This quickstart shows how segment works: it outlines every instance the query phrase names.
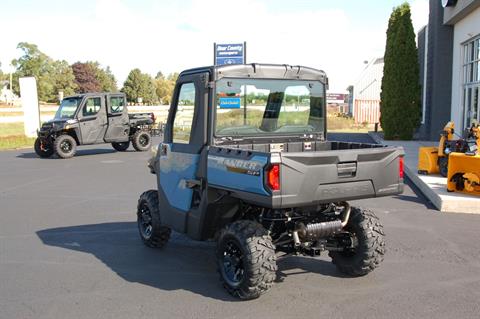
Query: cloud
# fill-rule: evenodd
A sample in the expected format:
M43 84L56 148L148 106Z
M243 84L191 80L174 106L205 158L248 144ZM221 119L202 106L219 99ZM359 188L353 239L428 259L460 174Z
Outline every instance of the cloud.
M74 10L46 15L23 15L21 20L12 17L16 22L14 32L2 34L0 57L3 67L20 54L14 49L19 41L34 42L47 54L56 59L65 59L71 63L88 60L97 60L103 65L110 65L121 86L129 71L136 67L154 76L160 69L164 74L193 67L213 64L213 42L222 43L247 41L247 62L299 64L326 70L329 76L331 91L341 92L356 79L363 66L362 62L383 54L385 37L385 29L366 29L351 23L351 19L343 10L333 9L287 12L274 12L263 2L256 0L235 1L227 0L193 0L189 2L156 2L143 4L145 10L140 11L120 0L97 0L89 12L78 14ZM416 0L412 5L413 17L417 8L423 9L427 0Z

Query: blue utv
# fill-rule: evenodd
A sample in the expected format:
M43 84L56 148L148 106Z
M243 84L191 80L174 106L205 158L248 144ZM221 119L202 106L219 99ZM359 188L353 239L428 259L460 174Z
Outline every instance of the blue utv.
M181 72L176 84L162 142L154 150L149 163L150 171L156 175L158 189L144 192L138 202L138 228L142 240L148 247L162 247L168 242L171 230L186 234L194 240L217 240L216 258L222 284L229 293L242 299L257 298L271 287L276 277L278 253L317 256L326 250L339 271L352 276L362 276L374 270L383 260L385 249L383 225L372 211L350 206L347 201L398 194L403 191L403 148L368 144L330 141L326 140L326 89L329 81L323 71L300 66L257 64L203 67Z

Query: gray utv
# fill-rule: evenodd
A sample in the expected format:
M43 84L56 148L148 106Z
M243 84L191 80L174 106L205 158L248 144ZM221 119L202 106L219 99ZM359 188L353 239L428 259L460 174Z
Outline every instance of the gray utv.
M56 154L61 158L70 158L74 156L78 145L86 145L106 143L111 143L113 148L118 151L127 151L131 141L136 151L146 151L150 148L152 135L158 134L158 130L153 128L155 118L153 113L140 113L128 114L125 93L88 93L65 98L61 103L53 119L43 124L38 132L38 136L34 145L35 151L39 157L46 158Z

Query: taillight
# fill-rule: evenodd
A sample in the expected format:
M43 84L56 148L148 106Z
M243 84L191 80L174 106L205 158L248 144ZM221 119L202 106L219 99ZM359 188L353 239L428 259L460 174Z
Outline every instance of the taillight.
M399 178L403 179L404 177L404 159L403 157L399 157Z
M280 182L279 178L280 174L280 168L279 164L272 164L268 170L267 171L267 185L272 191L276 191L280 190Z
M154 113L152 111L151 116L151 118L153 122L154 124L156 119L156 118Z

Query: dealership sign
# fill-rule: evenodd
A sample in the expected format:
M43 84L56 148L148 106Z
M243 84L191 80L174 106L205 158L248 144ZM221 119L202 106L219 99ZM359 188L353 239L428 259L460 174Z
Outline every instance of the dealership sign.
M214 44L214 65L239 64L246 64L246 43L245 43L229 44Z
M326 96L327 102L328 103L345 103L346 95L346 94L329 93L328 92Z
M220 97L219 100L220 108L232 109L241 107L241 99L238 97Z

